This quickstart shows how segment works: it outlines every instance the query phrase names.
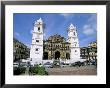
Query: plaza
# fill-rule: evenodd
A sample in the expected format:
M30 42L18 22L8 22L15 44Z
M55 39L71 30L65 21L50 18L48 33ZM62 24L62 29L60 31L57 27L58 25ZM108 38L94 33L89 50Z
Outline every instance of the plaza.
M47 68L48 74L51 75L97 75L97 68L94 66L83 66L81 67L72 67L58 68Z

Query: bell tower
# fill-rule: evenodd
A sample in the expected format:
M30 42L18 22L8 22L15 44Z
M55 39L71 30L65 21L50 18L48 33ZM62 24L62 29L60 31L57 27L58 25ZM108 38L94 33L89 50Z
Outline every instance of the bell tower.
M70 59L71 63L73 63L77 61L80 61L80 53L79 42L76 28L73 24L70 24L69 28L68 26L68 41L70 44L70 51L71 51L70 55Z
M34 26L34 28L32 36L32 42L30 52L30 56L31 62L30 60L31 64L35 65L36 64L42 63L43 55L43 22L41 18L39 20L35 21Z

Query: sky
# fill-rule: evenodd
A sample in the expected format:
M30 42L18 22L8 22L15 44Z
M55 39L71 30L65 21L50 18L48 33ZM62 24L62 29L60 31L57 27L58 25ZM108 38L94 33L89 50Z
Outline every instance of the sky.
M68 37L68 35L67 30L70 25L71 24L72 24L76 27L78 36L79 42L80 47L83 47L88 46L89 43L93 41L97 41L97 14L95 13L14 13L13 16L13 31L14 29L13 34L14 38L18 39L19 41L23 43L29 47L30 47L30 46L32 42L32 33L34 26L34 22L40 18L42 19L45 24L44 35L44 39L48 39L49 36L56 34L58 34L67 39Z

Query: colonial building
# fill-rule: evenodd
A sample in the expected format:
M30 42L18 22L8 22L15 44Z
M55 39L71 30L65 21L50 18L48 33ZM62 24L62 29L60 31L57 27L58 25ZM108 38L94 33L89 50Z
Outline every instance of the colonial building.
M60 36L61 35L56 34L52 36L51 36L46 40L44 42L44 55L43 60L59 59L60 58L64 60L65 59L70 59L70 43L66 42L66 39L65 38Z
M44 63L46 61L53 61L54 59L58 59L62 61L63 61L67 60L69 64L70 63L73 63L77 61L82 61L82 59L80 57L80 50L78 37L76 27L72 24L70 24L70 25L67 29L68 38L66 39L63 37L57 34L49 37L47 40L44 40L43 37L44 23L41 18L39 20L35 21L34 26L33 34L32 39L32 41L30 53L30 58L31 64Z
M29 56L30 52L30 49L28 47L18 40L14 38L13 41L13 49L14 53L13 51L14 56L13 54L14 58L14 62L19 61L23 59L25 59L29 58L30 54Z
M93 41L95 42L91 42L88 46L89 50L89 59L88 57L89 60L96 59L97 59L97 42Z
M93 59L97 59L97 42L92 42L87 46L89 47L81 47L80 50L80 54L81 52L80 56L82 59L93 60Z

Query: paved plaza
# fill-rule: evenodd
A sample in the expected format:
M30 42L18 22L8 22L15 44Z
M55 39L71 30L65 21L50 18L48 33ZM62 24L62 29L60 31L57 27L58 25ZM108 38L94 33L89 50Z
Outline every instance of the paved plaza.
M94 66L84 66L80 67L71 67L57 68L48 68L45 70L47 70L49 75L97 75L97 68Z

